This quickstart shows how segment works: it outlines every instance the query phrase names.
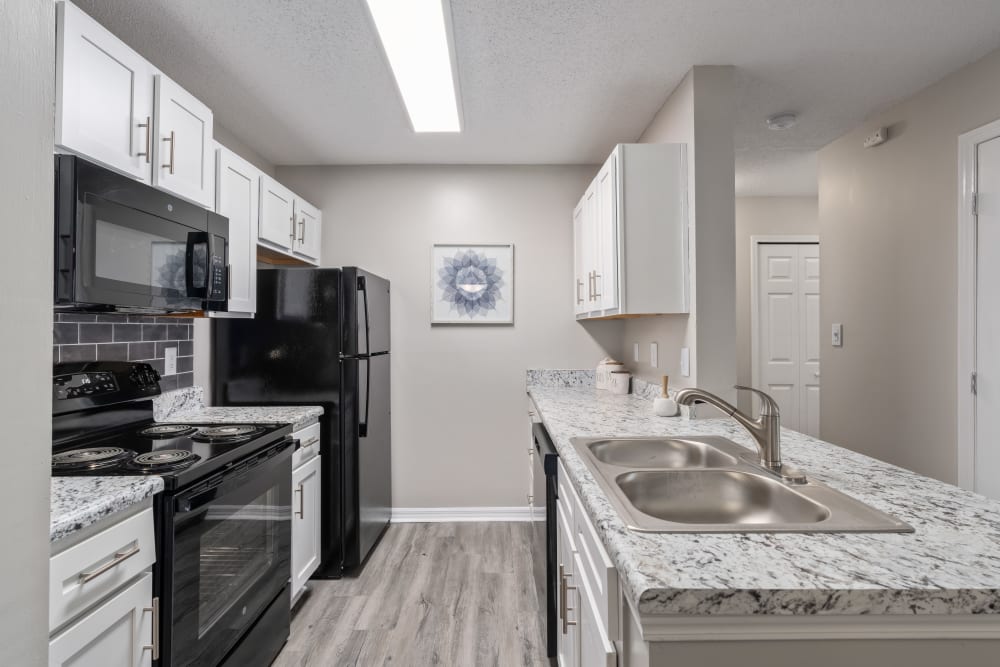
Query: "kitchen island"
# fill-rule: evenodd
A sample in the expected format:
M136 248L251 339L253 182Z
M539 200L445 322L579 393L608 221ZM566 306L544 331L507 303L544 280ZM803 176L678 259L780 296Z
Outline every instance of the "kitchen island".
M652 413L651 402L633 395L617 396L593 388L591 372L550 372L529 372L528 393L557 450L563 468L618 575L622 600L619 638L613 638L625 665L710 664L740 656L742 664L871 664L882 654L905 658L904 664L948 664L991 664L1000 643L1000 503L787 429L782 432L783 458L809 476L912 525L915 533L782 533L671 534L639 533L628 528L569 440L575 437L716 435L755 449L749 434L731 419L659 418ZM963 642L962 651L953 653L955 639Z

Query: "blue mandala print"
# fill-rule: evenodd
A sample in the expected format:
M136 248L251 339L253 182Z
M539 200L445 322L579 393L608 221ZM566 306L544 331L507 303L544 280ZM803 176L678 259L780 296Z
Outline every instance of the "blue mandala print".
M438 286L442 291L441 299L458 312L460 316L467 316L471 319L477 317L484 317L488 312L497 310L497 302L501 299L500 290L505 284L503 280L503 271L497 267L497 260L470 249L457 251L454 257L444 257L442 268L438 269Z

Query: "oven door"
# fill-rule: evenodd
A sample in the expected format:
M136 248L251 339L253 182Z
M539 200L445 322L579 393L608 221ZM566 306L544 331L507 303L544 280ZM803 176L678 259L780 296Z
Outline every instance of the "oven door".
M285 588L290 576L291 515L291 439L281 443L175 497L173 523L173 557L163 565L170 569L170 620L168 652L161 664L173 666L215 666L237 644L266 608ZM254 632L282 633L281 642L288 636L287 622L284 628L254 628Z

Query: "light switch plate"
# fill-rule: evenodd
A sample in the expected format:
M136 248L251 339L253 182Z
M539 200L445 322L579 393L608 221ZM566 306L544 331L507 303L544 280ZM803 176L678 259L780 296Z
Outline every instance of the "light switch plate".
M835 347L843 347L843 325L839 323L834 323L832 326L831 345Z
M683 347L680 354L680 363L681 375L684 377L690 377L690 357L689 348Z
M164 375L172 375L177 373L177 347L169 347L164 350L165 355L164 358Z
M658 367L658 344L654 342L650 344L650 365L654 368Z
M639 362L640 360L639 343L635 342L633 346L633 352L634 362Z

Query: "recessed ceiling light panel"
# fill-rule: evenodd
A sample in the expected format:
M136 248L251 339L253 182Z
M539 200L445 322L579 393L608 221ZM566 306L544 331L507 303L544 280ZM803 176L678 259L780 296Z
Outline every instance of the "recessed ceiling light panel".
M796 113L787 112L770 116L766 121L767 127L772 130L786 130L796 125L798 119Z
M461 128L452 63L449 24L446 20L444 0L366 0L385 53L415 132L459 132Z

